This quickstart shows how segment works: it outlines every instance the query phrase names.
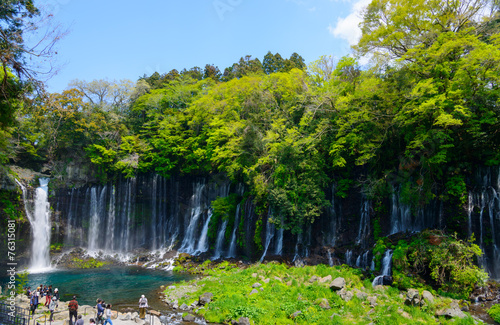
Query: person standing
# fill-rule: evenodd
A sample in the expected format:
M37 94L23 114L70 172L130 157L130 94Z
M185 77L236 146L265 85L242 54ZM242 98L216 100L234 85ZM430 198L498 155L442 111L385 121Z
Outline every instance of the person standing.
M69 312L69 323L70 325L74 324L72 320L72 317L74 317L74 321L76 322L77 321L78 311L78 303L76 299L76 296L73 296L73 299L69 302L68 306ZM81 319L81 314L80 317ZM82 322L83 324L83 319Z
M146 299L144 295L142 295L139 301L139 306L140 316L138 316L142 319L146 318L145 317L146 308L148 308L148 302L147 297Z
M50 317L49 322L52 322L53 320L53 314L57 305L57 301L55 297L50 301L50 302L48 307L50 312Z
M102 299L97 299L97 303L96 307L97 311L97 315L96 319L97 323L102 323L103 319L104 309L105 306L101 300Z
M34 292L31 296L30 301L30 308L32 315L34 315L37 308L39 302L38 295L35 293Z
M56 308L58 307L58 303L60 298L59 295L58 288L55 288L54 293L54 297L52 298L56 300Z
M111 325L113 325L112 321L111 320L112 315L111 306L112 305L108 304L105 311L105 319L106 317L104 324L105 325L108 323Z

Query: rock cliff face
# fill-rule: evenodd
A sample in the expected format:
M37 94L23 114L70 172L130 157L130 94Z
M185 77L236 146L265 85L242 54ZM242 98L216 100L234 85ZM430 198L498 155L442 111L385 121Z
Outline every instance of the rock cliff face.
M403 232L415 232L429 228L452 229L466 235L475 234L478 243L487 255L481 262L494 277L500 276L500 257L497 245L497 231L500 227L500 175L498 167L481 169L468 180L468 203L462 207L446 202L434 200L422 207L417 208L404 205L398 186L393 186L392 195L374 202L366 198L357 187L352 187L344 199L337 197L335 184L326 191L331 204L314 224L305 226L302 234L294 235L268 222L268 218L273 215L272 210L258 216L252 197L245 194L245 187L240 184L232 184L219 175L207 177L175 177L167 179L153 173L102 185L83 182L78 176L80 186L52 189L50 195L52 226L51 242L65 248L78 246L92 252L105 252L111 254L126 254L136 251L154 251L174 248L182 252L214 258L227 258L232 257L253 259L284 258L300 263L319 263L332 264L340 261L362 267L371 267L371 250L375 236L386 236ZM213 218L211 203L218 197L222 198L230 195L236 196L234 213L226 218Z

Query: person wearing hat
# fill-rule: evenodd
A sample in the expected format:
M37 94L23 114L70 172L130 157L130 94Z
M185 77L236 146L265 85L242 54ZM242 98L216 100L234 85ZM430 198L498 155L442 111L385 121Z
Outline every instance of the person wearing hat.
M57 309L58 305L59 298L60 300L58 288L55 288L54 291L53 299L56 299L56 307Z
M53 320L53 314L57 306L57 298L53 297L50 302L48 306L50 313L50 317L49 322L52 322Z
M146 318L145 317L146 308L148 308L148 302L147 297L146 299L144 295L142 295L139 301L139 309L140 313L139 317L142 319Z
M30 300L30 308L32 315L34 315L36 310L39 303L39 297L36 293L36 292L32 294Z
M73 324L72 317L74 317L74 321L76 322L77 321L78 311L77 313L78 307L78 303L76 299L76 296L73 296L73 299L69 302L68 306L69 312L69 324L71 325Z

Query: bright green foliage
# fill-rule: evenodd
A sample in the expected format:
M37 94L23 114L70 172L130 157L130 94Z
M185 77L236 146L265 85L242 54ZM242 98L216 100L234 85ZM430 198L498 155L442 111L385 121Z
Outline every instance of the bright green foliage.
M361 271L345 266L330 267L325 265L309 266L298 268L276 263L253 265L245 269L240 269L227 263L219 267L215 266L205 271L206 277L196 281L197 291L188 293L176 298L180 304L185 303L189 305L198 299L201 294L208 292L213 293L213 299L208 305L194 311L210 322L219 323L229 323L242 317L247 317L255 324L367 324L371 322L378 324L433 324L439 323L448 324L454 321L443 319L437 320L434 316L435 310L432 306L426 309L405 306L398 289L390 287L377 292L374 291L369 280L361 281ZM377 297L377 305L372 308L366 299L358 298L355 294L352 300L346 302L334 291L329 288L329 282L309 281L314 276L321 278L330 276L334 279L342 276L346 281L346 290L354 292L358 290ZM444 306L450 303L449 299L436 297L436 304ZM256 293L250 294L253 290L252 285L258 281L262 286L256 289ZM324 299L332 309L323 309L320 305ZM180 289L185 286L193 287L193 281L179 284ZM410 320L401 315L400 308L412 316ZM467 317L463 324L471 324L471 318ZM170 296L170 289L165 289L165 296ZM292 315L298 311L302 312L293 319Z
M319 218L328 206L325 190L332 183L336 184L335 196L346 199L356 188L376 203L377 216L372 219L375 238L380 235L382 217L388 212L381 207L394 190L400 191L402 202L416 209L433 199L446 200L457 209L466 201L465 181L476 165L500 164L500 38L498 34L498 3L492 12L488 1L452 0L445 3L437 0L373 0L364 13L361 39L355 48L358 54L370 54L376 64L363 70L355 57L348 56L335 60L329 56L312 63L306 73L303 58L295 53L286 59L269 51L262 60L246 56L221 73L214 65L145 76L128 92L130 97L119 101L123 105L112 109L74 88L22 108L19 126L16 131L17 160L36 166L46 165L58 172L64 169L66 163L76 161L93 165L96 176L104 182L118 175L132 177L140 173L153 172L163 176L224 174L234 183L245 183L249 200L255 204L258 223L256 233L244 234L242 217L238 228L240 248L245 234L260 247L262 220L270 212L272 222L293 234L300 233ZM212 237L217 223L224 217L220 214L212 222L211 231ZM89 82L84 90L103 82Z
M487 273L476 265L478 259L482 254L481 249L476 245L470 242L465 242L454 237L450 236L446 236L439 232L425 232L420 234L408 244L406 241L399 241L393 252L393 269L397 271L394 275L395 282L402 288L415 284L404 277L405 274L413 273L414 275L426 278L430 281L435 288L440 288L445 291L457 294L466 299L477 284L482 285L487 278Z
M229 241L234 224L235 220L236 208L238 199L237 195L233 193L226 197L219 197L211 202L212 212L212 216L210 220L208 234L209 241L214 243L217 236L218 229L217 228L222 222L227 221L226 231L224 237L226 241Z
M17 275L16 280L16 292L19 296L20 295L25 293L25 289L23 289L27 286L29 273L28 272L27 270L23 270L22 272L19 272L15 275Z
M99 261L93 258L82 259L78 258L73 258L70 262L70 266L73 268L87 269L92 268L98 268L103 266L107 264L106 262Z
M495 304L488 310L488 314L493 318L496 323L500 322L500 305L496 304Z

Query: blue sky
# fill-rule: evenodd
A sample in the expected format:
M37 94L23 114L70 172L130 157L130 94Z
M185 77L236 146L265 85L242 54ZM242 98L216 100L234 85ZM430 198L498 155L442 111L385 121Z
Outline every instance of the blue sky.
M317 59L322 55L333 55L337 58L350 53L350 44L354 44L359 34L357 26L360 20L359 10L368 0L355 1L341 0L148 0L139 1L135 0L37 0L38 6L53 14L54 20L67 29L68 33L57 45L58 54L56 60L59 72L47 82L49 92L59 92L65 89L70 81L76 79L90 81L96 79L118 80L127 79L135 81L144 74L149 75L156 71L164 73L174 69L180 70L197 66L203 68L207 63L217 65L221 71L247 54L262 60L267 51L288 57L295 51L308 63Z

